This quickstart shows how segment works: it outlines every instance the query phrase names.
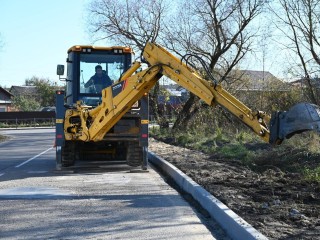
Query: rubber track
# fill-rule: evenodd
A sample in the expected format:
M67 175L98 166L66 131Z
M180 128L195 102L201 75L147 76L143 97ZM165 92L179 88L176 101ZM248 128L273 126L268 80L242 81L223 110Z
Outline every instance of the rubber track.
M142 147L140 147L138 142L128 142L127 155L127 164L130 166L135 167L142 166L143 162L143 151Z
M66 167L74 165L75 159L75 144L72 142L65 141L65 146L62 147L62 159L61 161L62 167Z

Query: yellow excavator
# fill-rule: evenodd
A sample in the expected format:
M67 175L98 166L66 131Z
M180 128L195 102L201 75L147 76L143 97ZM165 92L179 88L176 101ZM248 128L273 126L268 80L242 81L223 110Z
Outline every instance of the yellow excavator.
M285 138L289 138L295 134L311 130L320 131L320 110L317 105L306 103L300 103L294 106L289 111L272 113L272 117L264 112L250 109L227 91L207 72L209 80L203 78L191 67L156 43L148 42L143 51L143 59L149 66L145 69L140 71L142 63L138 62L131 63L132 49L127 47L110 47L76 46L72 47L68 50L66 84L66 91L57 91L56 98L56 155L57 169L74 165L77 160L88 160L97 158L114 160L119 159L125 160L128 165L147 169L148 126L149 120L148 93L161 77L166 76L197 96L209 105L214 107L218 105L227 110L239 119L266 142L275 145L280 144ZM109 86L94 81L90 74L97 67L114 82ZM57 72L60 79L64 72L64 65L58 65ZM90 82L100 85L93 88L88 86ZM96 89L103 89L98 93Z

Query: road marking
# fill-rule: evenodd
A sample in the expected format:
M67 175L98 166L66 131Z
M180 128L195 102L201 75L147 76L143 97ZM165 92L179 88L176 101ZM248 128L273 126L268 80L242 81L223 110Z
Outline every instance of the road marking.
M39 187L27 186L25 187L18 187L14 188L0 189L0 199L7 199L5 198L14 199L52 199L52 198L56 199L63 198L61 199L68 198L72 198L73 196L71 191L59 189L60 188L49 187L43 186L45 187Z
M33 174L39 174L46 173L49 171L29 171L26 173Z
M54 148L52 147L50 147L50 148L35 156L16 166L14 167L17 168L18 168L33 160L49 151L50 150Z

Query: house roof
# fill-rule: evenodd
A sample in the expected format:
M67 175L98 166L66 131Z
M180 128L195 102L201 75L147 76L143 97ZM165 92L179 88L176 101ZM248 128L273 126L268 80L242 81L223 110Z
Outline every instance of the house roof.
M264 71L242 70L237 70L236 77L239 81L235 81L236 88L239 90L264 91L277 89L279 91L286 91L289 89L289 85L286 83L282 81L269 72L268 71Z
M299 86L303 87L307 86L308 82L307 84L307 78L303 78L290 82L291 85L295 86ZM310 78L310 82L312 86L313 87L320 88L320 78Z
M185 87L184 89L181 85L177 84L169 84L167 85L162 85L165 89L175 91L182 91L184 90L185 92Z
M227 84L233 88L238 90L251 91L267 91L269 90L273 91L275 90L280 91L288 91L290 87L289 83L284 82L276 77L268 71L243 70L233 70L230 75L227 79ZM177 84L162 85L169 91L171 95L181 96L181 92L186 91L184 88Z
M240 73L244 76L249 77L252 81L265 80L273 79L273 80L277 79L274 75L267 71L263 71L245 70L239 70Z
M167 91L171 94L169 95L176 96L181 96L181 91L171 89L167 89Z
M0 86L0 91L4 93L3 94L7 95L8 97L12 97L13 95L13 94L9 92L5 89L1 87Z
M35 95L37 94L37 90L36 86L13 86L10 88L10 92L14 95L21 95L19 94L28 95Z

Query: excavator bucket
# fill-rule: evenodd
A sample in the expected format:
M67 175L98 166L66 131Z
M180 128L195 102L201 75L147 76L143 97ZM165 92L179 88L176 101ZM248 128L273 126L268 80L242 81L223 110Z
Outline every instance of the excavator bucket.
M296 134L311 130L320 132L320 107L316 105L308 103L299 103L290 108L289 111L281 112L277 112L273 113L270 122L270 138L269 142L272 144L280 144L285 138L289 138Z

